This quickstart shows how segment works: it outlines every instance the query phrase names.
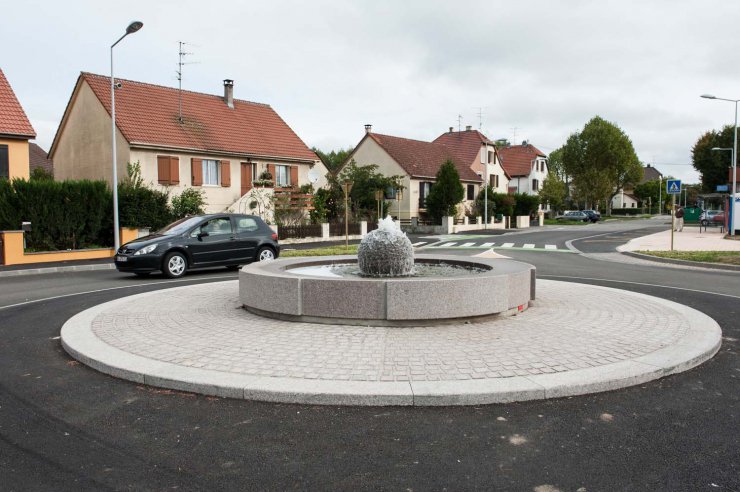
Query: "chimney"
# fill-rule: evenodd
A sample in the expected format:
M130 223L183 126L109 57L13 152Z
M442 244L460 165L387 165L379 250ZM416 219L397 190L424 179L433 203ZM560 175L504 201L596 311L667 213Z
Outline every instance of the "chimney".
M372 125L370 124L365 124L364 126L366 133L371 133L372 129Z
M470 131L472 130L472 126L471 125L467 125L466 127L466 131Z
M452 133L453 133L454 129L454 127L449 127L449 132Z
M233 96L233 87L234 81L230 79L226 79L223 81L224 85L224 101L230 109L234 109Z

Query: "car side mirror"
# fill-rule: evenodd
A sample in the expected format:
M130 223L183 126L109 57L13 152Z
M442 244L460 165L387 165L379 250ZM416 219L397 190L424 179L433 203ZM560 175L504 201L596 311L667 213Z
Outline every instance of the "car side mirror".
M200 240L204 237L208 237L209 235L210 234L206 231L201 231L201 232L197 234L197 238Z

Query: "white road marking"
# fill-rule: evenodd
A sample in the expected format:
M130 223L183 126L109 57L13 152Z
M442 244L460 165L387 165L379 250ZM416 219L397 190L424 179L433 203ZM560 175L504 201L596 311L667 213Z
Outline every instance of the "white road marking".
M448 242L450 243L445 243L438 246L439 247L446 247L453 246L457 244L456 242Z
M80 295L89 294L136 287L151 286L164 284L188 282L195 283L196 279L177 279L171 280L157 282L143 283L127 285L73 293L32 300L4 306L0 306L0 310L6 309L14 307L57 299L71 297ZM209 279L227 279L234 280L238 279L238 275L234 275L230 276L225 276L209 277Z
M480 247L489 248L495 244L494 242L487 242L480 245L482 246Z
M615 280L600 278L579 277L573 276L542 275L537 278L564 279L568 279L585 280L605 282L618 283L626 284L647 286L693 292L705 294L709 294L740 299L740 296L708 291L678 287L638 282Z
M427 243L426 241L420 241L422 242L413 243L412 246L416 247Z
M548 244L549 245L545 245L545 249L548 250L554 250L558 249L556 245L552 245Z
M467 242L469 243L465 243L460 246L462 247L470 247L475 245L475 243L473 242Z
M527 249L531 249L535 248L535 244L528 243L523 245L523 248Z
M505 243L501 246L504 248L510 248L514 246L514 243Z

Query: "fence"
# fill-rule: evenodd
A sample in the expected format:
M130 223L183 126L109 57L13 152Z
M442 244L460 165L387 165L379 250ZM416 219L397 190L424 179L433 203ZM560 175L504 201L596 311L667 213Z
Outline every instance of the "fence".
M306 225L280 225L278 228L278 235L279 239L318 237L322 237L322 228L321 224L308 224Z
M4 251L3 238L3 234L0 234L0 265L4 265Z
M340 236L345 234L345 224L342 222L330 222L329 225L330 236ZM361 230L360 223L348 223L348 235L357 235L361 234Z

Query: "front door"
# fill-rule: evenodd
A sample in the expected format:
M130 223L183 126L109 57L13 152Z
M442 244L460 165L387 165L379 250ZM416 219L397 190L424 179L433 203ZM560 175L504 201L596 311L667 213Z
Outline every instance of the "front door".
M241 196L246 195L252 187L252 177L253 173L252 168L253 164L242 162L241 165Z
M230 261L234 256L236 245L231 222L230 217L220 217L211 219L197 227L191 232L188 242L188 246L192 256L194 264L198 266L202 266L211 264L215 265Z

